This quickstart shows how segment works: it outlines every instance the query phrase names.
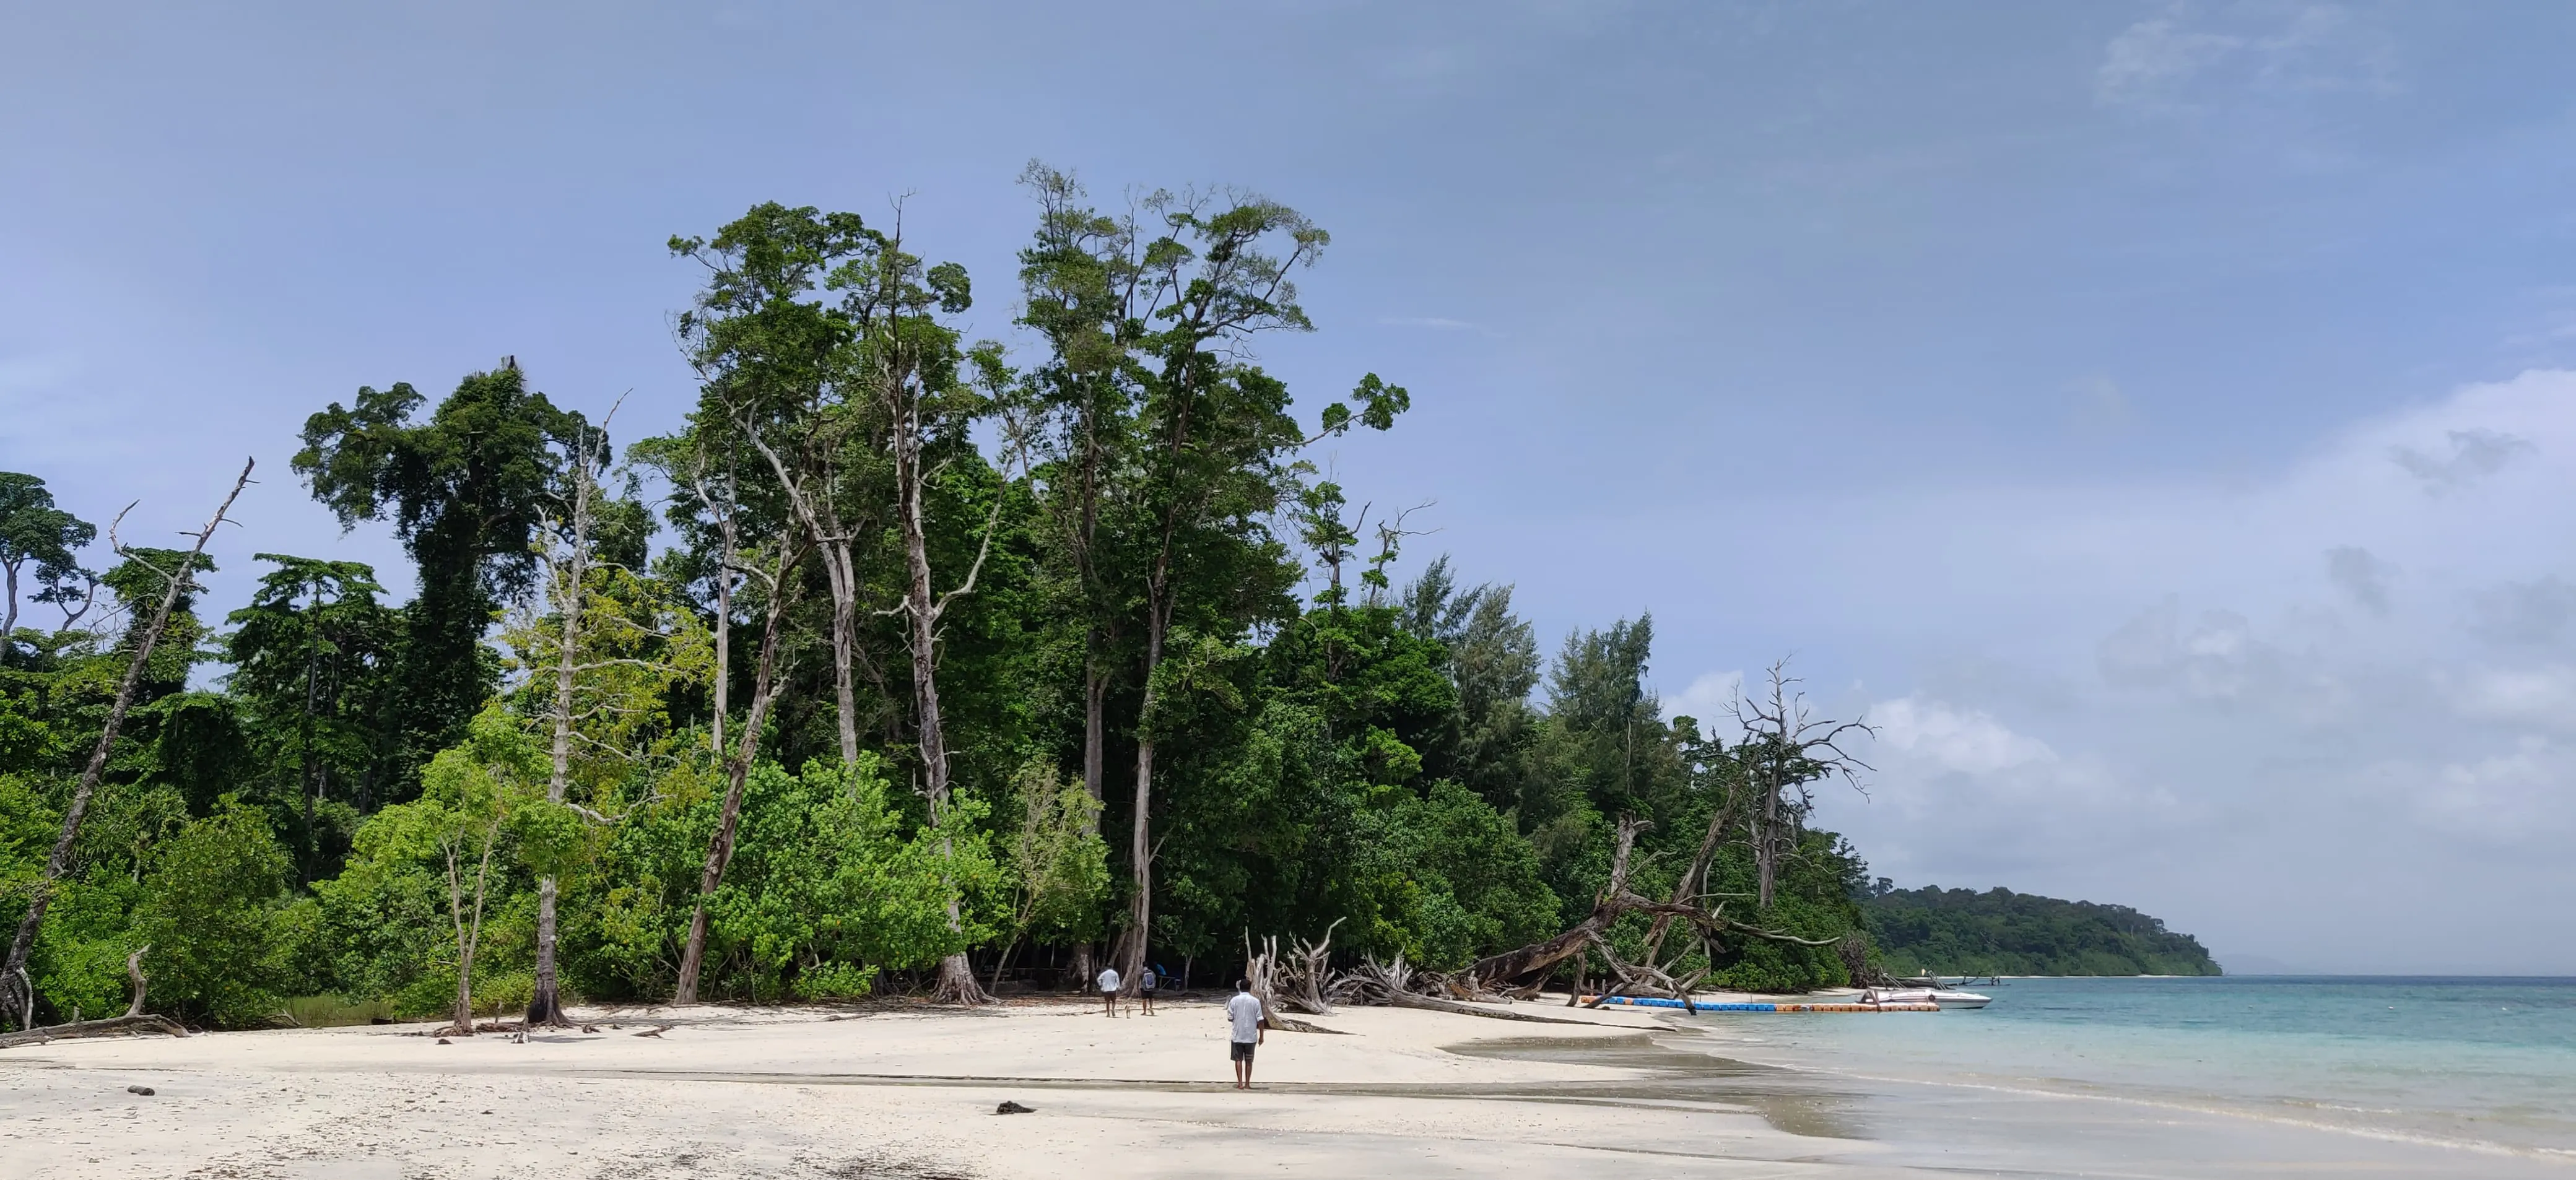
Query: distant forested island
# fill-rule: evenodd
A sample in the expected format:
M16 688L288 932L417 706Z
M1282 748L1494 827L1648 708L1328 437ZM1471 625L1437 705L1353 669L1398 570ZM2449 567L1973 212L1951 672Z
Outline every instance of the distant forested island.
M2161 920L2128 907L2021 894L1999 887L1983 892L1930 886L1902 891L1882 877L1861 898L1870 935L1889 969L1902 973L2110 976L2117 975L2220 975L2221 968L2193 936L2168 930Z

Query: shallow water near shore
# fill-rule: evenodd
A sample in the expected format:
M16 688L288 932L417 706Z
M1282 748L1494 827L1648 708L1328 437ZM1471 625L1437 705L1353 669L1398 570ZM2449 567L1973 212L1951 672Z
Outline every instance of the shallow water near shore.
M1916 1015L1676 1015L1677 1042L1725 1057L1773 1065L1872 1096L1848 1116L1871 1138L1943 1144L1947 1153L2010 1156L2008 1137L1989 1143L1997 1123L2028 1122L2013 1134L2054 1140L2045 1127L2071 1117L2097 1142L2112 1127L2186 1118L2201 1136L2244 1140L2180 1155L2213 1164L2233 1149L2268 1155L2286 1147L2259 1134L2266 1127L2386 1144L2406 1159L2456 1158L2464 1172L2487 1173L2514 1159L2576 1174L2576 979L2240 977L2200 979L2014 979L1985 990L1996 1002L1985 1010ZM2153 1154L2185 1147L2168 1135Z

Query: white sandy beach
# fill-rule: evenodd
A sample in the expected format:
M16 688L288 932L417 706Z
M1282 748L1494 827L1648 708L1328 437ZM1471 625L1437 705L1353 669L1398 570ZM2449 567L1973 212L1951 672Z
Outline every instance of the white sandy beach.
M1696 1036L1655 1015L1524 1004L1517 1011L1581 1021L1575 1025L1520 1024L1412 1010L1357 1009L1315 1022L1351 1035L1269 1034L1250 1094L1231 1089L1221 1010L1208 1000L1167 1003L1159 1016L1104 1019L1094 1003L1025 1002L978 1014L932 1009L622 1011L601 1015L601 1032L461 1038L442 1046L415 1025L213 1034L189 1038L71 1041L0 1051L0 1177L480 1178L771 1177L1601 1176L1864 1177L1988 1171L1992 1142L1944 1162L1942 1144L1894 1143L1870 1134L1870 1095L1784 1076L1667 1084L1682 1053L1652 1043ZM2363 1163L2380 1174L2442 1174L2436 1165L2381 1144L2321 1135L2308 1148L2261 1129L2092 1109L2071 1111L2066 1144L2039 1143L2009 1170L2025 1174L2234 1175L2237 1155L2275 1176ZM2062 1174L2045 1160L2107 1128L2200 1144L2174 1156L2180 1170L2095 1170L2073 1159ZM1006 1098L1035 1108L1030 1115L996 1116ZM658 1038L634 1035L666 1020L677 1025Z

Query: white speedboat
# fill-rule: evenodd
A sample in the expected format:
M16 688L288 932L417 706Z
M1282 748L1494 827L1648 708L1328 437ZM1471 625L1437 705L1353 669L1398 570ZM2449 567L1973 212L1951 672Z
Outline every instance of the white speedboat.
M1911 1004L1932 1003L1945 1010L1954 1009L1971 1010L1983 1008L1992 1002L1989 996L1972 992L1942 989L1919 988L1903 989L1874 989L1863 991L1861 1002L1868 1004Z

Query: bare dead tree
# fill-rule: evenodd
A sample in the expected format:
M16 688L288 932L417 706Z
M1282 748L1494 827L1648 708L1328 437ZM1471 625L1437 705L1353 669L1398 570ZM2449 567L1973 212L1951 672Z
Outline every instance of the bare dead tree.
M1251 985L1251 992L1261 1003L1263 1021L1268 1027L1283 1031L1326 1034L1339 1032L1287 1016L1279 994L1292 969L1284 969L1276 936L1268 936L1257 945L1247 932L1246 937L1247 962L1246 979ZM1319 998L1314 1006L1304 1009L1311 1012L1323 1007Z
M610 457L606 429L624 400L622 396L596 428L584 427L567 454L570 483L561 519L551 525L544 555L548 569L547 588L558 623L555 682L550 721L551 765L547 791L550 803L565 804L571 772L576 680L583 667L578 658L582 643L583 610L591 573L593 538L599 483ZM570 1027L562 1014L556 958L558 881L551 872L539 879L539 907L533 987L522 1027Z
M1330 1016L1334 1012L1326 996L1326 989L1330 981L1330 947L1333 932L1344 919L1336 917L1320 940L1300 941L1292 944L1293 956L1284 962L1283 982L1305 1010L1317 1015Z
M1750 839L1756 864L1758 905L1765 911L1772 905L1780 861L1794 851L1813 800L1807 785L1836 776L1859 788L1858 771L1873 769L1844 751L1838 743L1849 734L1875 735L1875 729L1862 720L1844 722L1816 717L1783 659L1767 668L1767 685L1758 698L1737 697L1731 708L1745 735L1738 754L1753 792Z
M467 917L459 858L467 828L445 834L440 841L445 859L451 906L451 918L458 950L458 987L451 1026L439 1035L472 1036L475 1032L471 987L471 975L477 950L490 877L491 860L500 838L501 819L495 815L481 833L481 847L474 875L471 917Z
M1551 939L1480 959L1463 972L1479 990L1498 989L1514 980L1545 972L1588 949L1604 958L1618 982L1615 991L1685 998L1700 975L1678 978L1652 960L1630 963L1619 955L1607 937L1610 927L1633 913L1688 924L1706 941L1730 934L1808 946L1831 946L1837 939L1812 939L1734 920L1724 915L1724 901L1704 906L1695 901L1661 902L1637 894L1627 885L1636 836L1648 826L1642 821L1624 817L1617 826L1610 876L1586 919Z
M4 965L0 963L0 988L25 991L20 1006L24 1020L32 1021L33 988L25 967L58 881L68 871L74 846L144 672L179 598L194 586L193 577L202 554L250 478L256 458L247 460L236 481L206 525L194 534L194 545L176 570L163 571L145 562L117 538L117 523L109 529L112 550L164 578L164 592L150 620L135 634L134 652L63 819L60 834L41 875L31 885L29 908L17 930Z

